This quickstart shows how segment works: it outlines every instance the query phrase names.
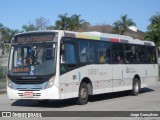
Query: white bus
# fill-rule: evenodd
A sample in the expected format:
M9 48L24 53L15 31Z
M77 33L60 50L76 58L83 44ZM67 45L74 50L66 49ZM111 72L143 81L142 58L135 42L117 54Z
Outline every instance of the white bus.
M77 103L82 104L86 104L88 101L88 96L97 94L115 92L119 91L130 90L134 96L139 94L141 88L146 87L147 84L155 83L158 79L158 68L155 45L153 42L138 40L131 37L127 36L112 34L108 34L96 32L75 32L56 30L51 31L37 31L25 33L18 34L14 36L12 40L9 60L7 78L7 91L9 99L34 99L38 101L45 100L51 100L73 98L77 98Z

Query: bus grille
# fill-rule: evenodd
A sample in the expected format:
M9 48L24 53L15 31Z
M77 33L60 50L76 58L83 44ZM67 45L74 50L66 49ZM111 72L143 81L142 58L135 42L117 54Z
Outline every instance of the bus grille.
M33 96L31 97L37 98L41 96L41 93L33 93ZM25 97L23 93L18 93L18 96L23 97Z
M13 82L17 84L42 84L48 80L44 79L15 79Z

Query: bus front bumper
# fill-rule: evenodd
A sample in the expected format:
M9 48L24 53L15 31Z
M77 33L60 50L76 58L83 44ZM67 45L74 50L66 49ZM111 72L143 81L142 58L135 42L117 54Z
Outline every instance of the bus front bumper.
M53 86L50 88L45 89L37 91L26 91L28 90L24 91L16 90L12 89L7 86L7 94L9 99L16 99L14 100L21 99L37 99L41 100L48 99L60 99L59 92L59 91L58 87L54 86Z

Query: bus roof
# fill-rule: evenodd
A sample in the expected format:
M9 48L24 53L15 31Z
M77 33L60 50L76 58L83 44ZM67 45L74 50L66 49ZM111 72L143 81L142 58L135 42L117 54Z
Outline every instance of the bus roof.
M56 32L57 32L58 34L59 30L39 30L35 31L30 31L21 33L15 34L15 36L28 34L35 33L43 33Z
M65 31L65 36L68 37L83 38L83 39L98 40L102 41L115 42L124 43L137 44L142 45L155 46L155 43L150 41L146 41L132 38L133 37L122 35L113 34L107 33L103 33L95 31L91 32L77 32Z
M58 32L63 32L66 37L79 38L87 39L92 40L98 40L102 41L115 42L124 43L137 44L142 45L155 46L155 43L150 41L146 41L132 38L133 37L123 35L113 34L107 33L103 33L95 31L87 32L76 32L70 31L54 30L40 30L38 31L33 31L22 33L16 34L15 36L24 34L37 33L42 33L55 32L60 33Z

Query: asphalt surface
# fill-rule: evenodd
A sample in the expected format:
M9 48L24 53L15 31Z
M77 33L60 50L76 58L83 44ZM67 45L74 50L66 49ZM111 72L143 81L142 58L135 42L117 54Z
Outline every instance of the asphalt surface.
M128 92L120 92L103 94L99 95L95 95L89 98L89 100L88 104L80 106L81 105L76 105L75 100L76 99L71 99L55 101L49 101L46 103L38 103L37 101L29 100L12 100L8 99L7 94L0 94L0 111L160 111L160 83L156 83L158 84L151 85L146 88L141 89L141 93L137 96L133 96L128 94ZM159 118L114 118L112 117L108 119L118 119L125 120L123 119L129 120L127 119L140 120L160 120L160 116ZM96 117L93 118L85 118L88 119L92 119L92 120L96 119L100 120L103 119L107 119L103 117L100 118ZM69 118L64 118L70 120L74 119L73 117ZM64 119L58 117L57 120L59 120ZM75 119L84 119L80 117L79 117ZM49 118L47 119L51 119L53 118Z

